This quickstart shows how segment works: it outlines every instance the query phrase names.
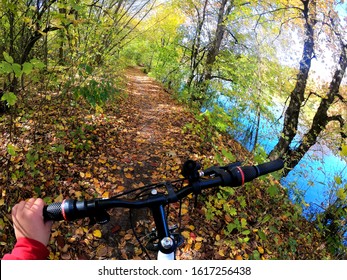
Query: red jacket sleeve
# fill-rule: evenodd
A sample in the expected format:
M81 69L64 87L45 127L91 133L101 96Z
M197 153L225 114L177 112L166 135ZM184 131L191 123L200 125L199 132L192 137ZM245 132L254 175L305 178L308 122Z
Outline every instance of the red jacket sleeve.
M45 245L38 241L28 238L19 238L16 243L15 246L10 254L5 254L2 260L43 260L47 259L49 255L49 251Z

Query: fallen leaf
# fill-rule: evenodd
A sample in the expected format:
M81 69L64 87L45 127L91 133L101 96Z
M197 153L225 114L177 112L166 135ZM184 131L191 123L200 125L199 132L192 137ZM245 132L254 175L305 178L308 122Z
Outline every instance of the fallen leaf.
M190 233L190 238L193 240L197 239L196 238L196 234L193 232Z
M129 240L132 239L133 235L129 233L130 234L126 234L124 237L125 240Z
M194 246L195 251L196 250L200 250L201 246L202 248L202 243L200 242L196 242Z
M105 245L101 244L102 245L99 245L96 251L96 256L100 258L103 257L107 256L108 250L108 249Z
M264 254L264 250L263 247L259 246L258 247L258 251L260 254Z
M181 232L181 234L185 239L189 239L190 237L190 232L188 231L185 231Z
M218 252L219 255L223 257L225 256L225 254L223 250L224 249L220 249Z
M100 238L102 237L102 235L101 231L97 229L98 230L94 230L93 232L93 236L95 237Z

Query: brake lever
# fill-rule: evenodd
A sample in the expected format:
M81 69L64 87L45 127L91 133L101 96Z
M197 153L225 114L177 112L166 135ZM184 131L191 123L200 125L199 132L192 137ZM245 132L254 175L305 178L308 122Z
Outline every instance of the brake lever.
M241 162L234 162L236 163L232 163L225 166L214 166L210 167L203 171L204 176L215 176L219 174L220 173L220 169L225 170L230 170L238 166L241 166Z
M105 224L109 222L110 220L110 216L107 212L106 210L99 210L97 215L90 217L89 227L90 226L92 226L96 224Z

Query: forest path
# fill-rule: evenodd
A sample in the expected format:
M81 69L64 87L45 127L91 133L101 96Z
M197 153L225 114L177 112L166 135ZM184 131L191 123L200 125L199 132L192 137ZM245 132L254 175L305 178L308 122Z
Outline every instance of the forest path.
M128 97L121 109L121 115L125 117L128 124L132 124L124 131L124 138L132 140L135 144L129 152L146 154L153 159L152 163L155 164L155 159L157 154L159 160L162 160L163 153L169 154L173 157L176 153L172 151L173 145L176 149L179 145L184 142L182 131L183 126L187 123L192 116L187 110L172 99L159 83L145 74L139 68L129 68L126 73L127 83L127 91ZM184 150L182 153L186 153Z
M194 121L193 114L185 107L174 100L161 84L148 76L139 68L132 67L127 69L125 73L126 81L126 91L127 97L121 101L119 108L118 131L117 141L109 151L109 156L114 158L119 166L123 185L126 190L141 187L145 185L179 178L183 162L189 158L198 159L201 154L201 141L198 136L183 132L183 128L186 124ZM117 259L146 258L133 236L130 240L124 240L125 236L132 235L131 227L128 214L122 209L113 209L111 215L111 222L103 227L103 236L106 240L107 246L118 247L113 256ZM140 235L151 230L152 225L147 212L140 209L133 212L133 223L137 225L137 229ZM184 224L190 223L190 216L185 217Z

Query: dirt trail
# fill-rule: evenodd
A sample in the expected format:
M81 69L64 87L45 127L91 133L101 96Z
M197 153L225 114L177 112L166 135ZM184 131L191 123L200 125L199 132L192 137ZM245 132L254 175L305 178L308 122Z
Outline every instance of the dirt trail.
M118 121L121 125L116 149L110 149L111 154L114 150L119 154L113 155L125 171L123 177L126 188L136 188L151 183L161 182L178 178L183 162L188 159L192 159L207 162L214 158L214 151L208 143L203 144L199 136L189 133L183 133L183 128L187 123L194 122L194 117L185 107L177 103L163 88L164 87L137 68L129 68L126 73L127 83L127 98L122 102ZM112 212L112 219L103 235L108 237L107 243L109 247L112 243L119 249L114 251L116 258L146 258L143 252L139 253L138 245L133 236L131 240L125 240L127 236L133 235L130 228L128 215L124 215L124 210ZM193 208L193 201L186 201L184 208L189 212L182 216L181 229L194 225L198 229L197 233L206 236L210 235L203 212ZM197 251L192 249L192 244L188 243L181 247L178 254L181 259L209 259L214 258L215 250L213 245L214 239L206 238L202 249ZM145 211L136 211L137 230L141 234L148 231L151 226ZM240 150L240 146L234 141L221 137L220 147L227 145L231 152L236 149ZM113 232L115 228L125 230L128 235L123 232L119 236L105 233ZM178 211L173 211L176 217Z
M162 179L166 176L178 176L178 165L180 165L189 157L194 154L194 150L198 145L198 141L182 133L182 129L184 125L193 120L192 114L185 108L172 99L159 83L145 74L139 68L129 68L126 73L127 81L127 98L122 106L120 114L125 128L121 132L119 139L126 139L127 143L121 143L124 156L124 147L127 147L125 156L134 166L134 172L141 178L151 175L152 179L160 179L160 175L153 175L153 166L158 172L162 172ZM151 180L146 180L142 183L147 183Z
M183 126L194 119L188 110L171 98L170 94L166 92L160 84L137 68L129 68L126 72L127 83L126 87L127 97L121 104L118 121L119 127L118 141L113 148L109 150L110 154L120 166L124 188L136 188L148 184L178 178L182 164L188 158L196 157L200 146L198 138L182 132ZM119 210L112 210L111 221L103 227L103 236L106 240L107 246L118 247L118 250L113 251L115 258L136 258L138 245L137 241L133 238L129 240L123 240L127 233L132 235L129 217L123 209ZM137 221L138 230L142 234L149 225L142 225L150 222L145 211L138 209L132 217ZM114 230L117 229L117 233L113 235ZM147 258L141 254L140 258Z
M181 114L185 114L181 106L176 105L166 92L165 92L161 86L138 69L132 68L127 72L128 84L129 102L134 112L129 112L131 117L130 121L134 124L133 130L136 134L135 141L159 145L163 146L164 141L169 134L177 136L180 134L181 128L181 123L175 121Z

